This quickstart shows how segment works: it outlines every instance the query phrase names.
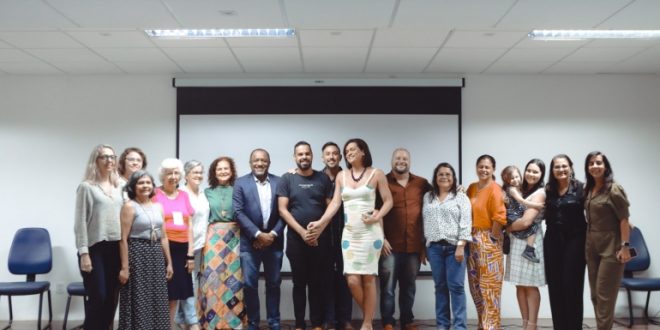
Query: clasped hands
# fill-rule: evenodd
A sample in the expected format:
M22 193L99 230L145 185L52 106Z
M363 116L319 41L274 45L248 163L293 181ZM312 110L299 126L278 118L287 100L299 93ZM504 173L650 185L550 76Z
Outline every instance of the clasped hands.
M274 234L270 233L259 233L256 238L256 239L253 243L253 248L257 249L258 250L265 248L266 248L271 245L272 245L276 238Z

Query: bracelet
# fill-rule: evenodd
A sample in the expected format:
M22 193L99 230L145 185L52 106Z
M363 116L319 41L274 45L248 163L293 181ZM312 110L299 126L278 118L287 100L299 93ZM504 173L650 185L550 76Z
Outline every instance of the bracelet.
M187 255L186 258L187 260L192 261L194 260L194 256Z

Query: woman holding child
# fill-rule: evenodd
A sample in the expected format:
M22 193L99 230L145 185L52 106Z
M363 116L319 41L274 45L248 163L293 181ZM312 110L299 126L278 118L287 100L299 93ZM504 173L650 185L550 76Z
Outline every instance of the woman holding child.
M532 159L527 164L524 171L524 177L521 181L519 170L515 166L509 166L503 171L502 176L507 197L507 219L511 245L510 252L507 258L505 280L516 285L516 294L523 322L523 329L537 330L537 321L540 304L540 293L538 287L546 285L544 262L543 245L543 235L540 222L543 218L543 208L546 196L544 187L545 163L539 159ZM520 205L522 212L516 213L512 205Z

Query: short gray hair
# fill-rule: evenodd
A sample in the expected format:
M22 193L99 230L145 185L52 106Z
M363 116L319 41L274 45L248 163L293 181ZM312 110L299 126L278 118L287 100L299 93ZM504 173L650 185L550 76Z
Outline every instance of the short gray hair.
M173 158L166 158L161 162L159 170L159 178L162 184L164 176L164 171L168 169L178 169L181 174L185 173L184 172L183 169L183 165L181 161L179 159Z

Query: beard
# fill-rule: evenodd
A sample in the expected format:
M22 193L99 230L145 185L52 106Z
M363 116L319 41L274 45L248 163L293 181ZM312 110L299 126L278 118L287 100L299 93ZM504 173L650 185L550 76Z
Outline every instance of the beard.
M409 171L408 167L404 166L396 166L392 169L398 174L405 174Z
M298 168L303 171L311 168L311 162L305 163L304 164L299 162L296 163Z

